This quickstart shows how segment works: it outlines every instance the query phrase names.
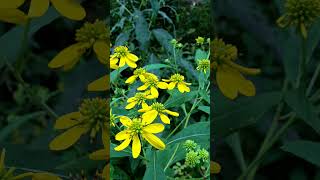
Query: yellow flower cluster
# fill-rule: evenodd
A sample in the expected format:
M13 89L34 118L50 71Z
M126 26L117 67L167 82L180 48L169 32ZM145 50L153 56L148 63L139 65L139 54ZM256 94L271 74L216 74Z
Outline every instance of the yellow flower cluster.
M254 96L256 93L255 87L252 81L246 79L242 74L251 75L256 75L260 73L260 69L248 68L242 66L233 62L238 58L237 48L234 46L229 44L225 44L223 40L219 39L214 39L211 43L211 55L213 62L212 67L215 72L215 78L218 86L222 93L227 97L231 99L235 99L238 95L240 93L246 96Z

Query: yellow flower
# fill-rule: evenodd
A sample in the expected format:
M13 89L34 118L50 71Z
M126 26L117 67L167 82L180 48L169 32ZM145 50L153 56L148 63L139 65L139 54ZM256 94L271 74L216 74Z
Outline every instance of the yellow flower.
M131 76L124 82L130 84L131 84L139 77L142 82L146 82L145 81L148 76L152 76L156 78L157 77L153 74L148 72L143 68L139 68L135 70L134 70L133 74L135 74Z
M126 46L119 46L114 49L114 54L113 54L109 57L111 58L110 61L117 62L115 63L119 62L119 67L123 67L126 63L129 67L134 68L138 67L137 66L136 61L140 60L139 59L138 57L130 52Z
M148 76L145 80L144 85L141 86L137 88L137 90L142 91L147 90L149 87L150 91L150 95L147 97L151 99L156 98L159 96L158 88L162 89L166 89L168 88L168 84L164 82L160 82L156 76Z
M199 71L201 71L205 73L206 75L207 71L211 70L210 69L210 60L206 59L201 59L199 60L198 61L198 65L196 69Z
M150 99L148 95L149 94L145 92L141 93L137 92L139 93L136 93L134 97L130 97L127 101L128 105L124 108L129 109L131 109L135 107L137 105L143 104L142 105L142 107L147 106L149 106L144 102L148 99Z
M192 84L190 83L188 83L184 82L184 76L183 76L179 74L175 74L171 76L170 79L161 79L163 80L161 81L170 82L168 86L168 89L171 90L175 88L177 85L178 90L182 93L186 92L190 92L190 88L187 86Z
M170 124L170 120L166 114L168 114L172 116L178 117L179 115L179 113L168 110L165 107L162 103L155 102L150 106L145 106L140 109L139 112L143 112L142 119L146 122L150 122L150 123L154 121L157 117L159 115L162 122L166 124Z
M112 109L110 109L110 125L114 127L115 126L115 122L118 117L112 113Z
M120 67L116 64L118 63L118 59L113 58L112 60L110 57L110 68L113 69L117 69Z
M99 61L103 64L107 64L109 58L110 48L110 43L108 43L109 39L109 30L106 25L103 21L96 20L94 23L85 23L84 26L77 30L76 35L76 41L78 42L66 48L56 55L50 62L48 66L51 68L58 68L62 67L66 70L73 68L77 63L85 52L92 47Z
M320 1L318 0L287 0L285 4L285 14L282 16L277 20L277 24L282 28L284 28L288 26L294 26L298 29L299 29L301 33L304 38L307 38L307 28L320 17Z
M213 64L212 62L213 67L216 72L216 80L219 88L224 95L225 96L231 99L235 99L238 95L240 93L246 96L254 96L256 92L254 84L249 80L245 79L245 78L242 74L252 75L256 75L260 73L260 69L247 68L239 65L233 62L237 59L237 48L229 44L225 44L221 39L215 39L212 43L211 49L211 53L213 60Z
M32 178L32 180L62 180L62 179L55 175L50 173L44 172L40 172L42 173L33 173Z
M202 44L203 44L205 39L204 38L199 36L200 37L196 38L196 43L201 45Z
M24 24L26 23L28 19L26 15L21 11L18 9L17 8L21 6L24 2L26 0L0 0L0 21L17 24Z
M68 18L74 20L83 20L86 15L85 9L78 3L74 0L31 0L30 6L28 14L28 17L32 18L37 17L39 17L45 14L49 7L50 1L52 4L59 13Z
M165 149L165 145L162 141L162 140L153 134L157 133L161 133L164 129L163 125L159 123L155 123L151 124L152 123L151 121L147 121L140 118L134 118L132 121L129 117L123 116L120 117L120 122L125 126L125 130L122 131L116 134L115 139L119 141L123 141L119 146L115 147L115 151L120 151L126 148L131 142L132 140L132 154L133 158L137 158L139 155L141 151L141 145L140 138L144 138L147 141L154 147L160 150L161 150Z
M212 174L216 174L220 173L221 169L221 168L220 164L216 163L218 162L210 161L210 173Z
M89 92L90 91L106 91L110 88L109 83L109 75L106 75L90 83L87 88Z
M90 137L95 138L97 133L101 130L104 135L102 136L106 136L108 127L108 113L110 113L108 109L109 103L106 99L96 98L92 99L85 99L82 103L80 107L78 112L73 112L62 116L57 119L55 123L54 128L58 130L62 130L67 129L66 131L59 135L54 139L50 142L49 146L51 150L63 150L68 148L78 141L81 136L86 133L90 132Z

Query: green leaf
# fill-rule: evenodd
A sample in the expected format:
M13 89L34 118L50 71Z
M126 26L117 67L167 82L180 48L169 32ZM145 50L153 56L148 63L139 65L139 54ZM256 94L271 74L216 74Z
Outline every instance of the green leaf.
M87 156L82 156L82 157L70 160L57 166L56 169L70 171L78 170L79 171L85 169L92 169L92 167L97 167L99 163L100 164L104 162L103 161L91 160L89 157L89 155L85 155ZM106 164L106 161L105 162Z
M315 107L312 104L305 95L304 91L301 89L295 89L297 90L293 90L286 93L285 100L290 107L298 114L296 115L305 121L305 123L306 123L313 128L316 132L320 133L320 121L317 115Z
M17 47L19 48L21 45L21 41L23 34L24 29L23 26L18 26L13 28L2 36L0 38L0 54L1 60L3 57L10 62L12 62L16 59L18 55L17 51ZM30 38L40 29L44 26L48 25L49 24L60 16L53 8L50 8L44 16L37 18L33 20L32 21L30 25L29 38Z
M147 159L149 160L146 165L147 166L146 169L143 179L144 180L162 180L166 179L166 176L164 172L164 167L160 166L160 163L158 163L158 159L156 151L151 150L149 149L146 154Z
M300 140L298 141L296 141L287 143L281 147L282 150L288 152L289 152L311 163L320 167L320 158L319 154L320 150L320 143L316 142Z
M157 69L166 68L171 68L171 66L164 64L150 64L143 67L144 68L148 71Z
M135 10L134 16L135 26L135 32L136 38L140 44L140 46L142 50L146 50L149 41L150 35L148 24L145 18L144 17L142 12L138 10Z
M151 0L150 3L151 1L151 6L154 13L157 14L160 8L160 4L158 0Z
M152 31L152 32L156 39L160 44L168 53L173 54L173 47L171 43L170 42L173 38L170 33L169 34L166 30L162 29L155 29L153 30Z
M179 90L174 89L171 95L168 99L164 104L166 108L177 107L178 107L184 103L185 103L192 100L196 96L197 92L193 91L192 91L188 93L183 94L178 91Z
M115 158L126 157L130 157L131 155L131 151L127 149L125 149L122 151L115 151L114 148L118 145L116 145L112 143L110 145L110 158Z
M187 140L193 140L198 144L207 149L210 145L210 122L199 122L188 126L173 136L167 141L166 146L172 146L178 143L183 142Z
M306 47L307 55L307 59L310 60L315 49L319 43L320 39L320 30L319 32L320 26L320 22L319 20L314 24L313 24L310 30L309 30L307 42L307 49Z
M199 60L203 59L207 59L208 55L207 52L204 51L200 49L197 49L196 51L195 58L196 62Z
M37 112L21 116L14 116L10 117L10 121L9 125L1 129L0 134L0 142L3 142L10 134L10 133L18 128L29 121L35 119L35 118L45 114L44 112L40 111L41 112Z
M110 79L113 84L117 79L118 76L118 79L122 71L126 69L128 66L126 65L116 70L113 70L110 75Z
M213 131L213 137L223 137L228 135L242 128L244 128L255 123L268 111L275 105L278 104L281 98L281 92L269 92L267 93L263 93L254 97L246 98L241 101L236 103L235 102L216 96L218 95L223 96L219 93L213 93L215 99L220 105L213 109L214 111L212 116L214 117L213 128L212 133Z
M208 113L206 114L210 114L210 106L199 106L198 109L202 111Z

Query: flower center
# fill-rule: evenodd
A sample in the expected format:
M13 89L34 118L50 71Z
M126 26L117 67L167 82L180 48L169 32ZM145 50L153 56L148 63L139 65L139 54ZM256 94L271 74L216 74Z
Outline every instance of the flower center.
M132 137L134 135L140 134L142 131L143 126L141 122L141 118L134 118L132 121L132 123L130 127L129 128L131 132Z
M124 46L119 46L115 48L114 53L115 51L114 55L118 58L124 57L127 56L127 55L129 52L128 48Z
M316 0L288 0L286 3L285 7L286 7L288 14L296 24L302 22L306 23L306 25L310 24L316 18L320 16L320 1Z
M209 69L210 67L210 60L206 59L202 59L198 61L197 71L198 70L203 71Z
M152 109L155 110L160 113L164 111L165 109L164 105L161 103L155 102L157 103L153 103L151 106Z
M100 125L100 124L103 125L107 123L108 123L108 114L110 113L108 110L108 101L105 99L97 98L93 98L95 99L85 99L82 103L79 109L80 114L82 115L83 119L82 118L83 123L88 124L92 127L90 128L94 128Z
M183 76L179 74L175 74L171 76L170 79L171 81L176 82L182 82L184 80L184 76Z
M139 68L133 71L135 72L132 74L137 75L142 75L146 73L146 70L143 68Z
M97 40L102 40L107 41L109 37L109 31L104 22L99 20L97 20L93 23L86 22L81 28L76 31L76 41L88 43L88 42L93 43Z
M138 102L144 101L145 99L145 93L136 93L135 95L135 99L136 98Z
M148 76L146 82L147 85L151 86L156 87L159 81L157 81L159 80L151 76Z
M234 46L230 44L225 44L225 42L223 40L219 39L214 39L212 43L211 43L212 45L211 50L211 54L213 58L213 60L218 62L227 60L234 61L236 58L237 60L237 48Z

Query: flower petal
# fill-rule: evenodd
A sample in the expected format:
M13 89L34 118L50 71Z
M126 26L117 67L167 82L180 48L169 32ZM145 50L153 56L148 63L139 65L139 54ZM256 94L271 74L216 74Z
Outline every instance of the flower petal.
M217 84L223 95L231 99L235 99L238 95L238 89L240 85L239 78L239 76L241 76L240 72L237 71L225 65L222 65L218 67L216 75Z
M135 97L131 97L129 98L128 98L127 102L130 103L137 100L136 99Z
M129 117L125 116L120 116L120 118L119 118L121 123L125 126L127 127L131 126L132 122L132 121Z
M26 1L24 0L0 0L0 5L1 9L12 8L14 9L19 7Z
M120 145L114 148L115 151L120 151L124 149L130 144L131 140L131 138L127 138L129 139L124 140Z
M142 123L146 125L147 125L153 122L156 118L158 114L159 113L155 110L150 110L152 111L145 112L142 116Z
M135 135L133 138L132 148L132 152L133 158L137 158L139 155L141 151L141 143L139 138L138 135Z
M126 59L123 57L120 58L119 67L121 67L125 66L126 62Z
M240 84L239 91L240 93L246 96L255 96L256 92L254 84L253 85L252 81L244 79L243 78L243 82Z
M23 12L18 9L14 9L10 8L6 9L1 8L0 13L0 21L3 21L8 23L21 24L25 24L27 21L27 17Z
M81 116L80 112L74 112L67 114L60 117L56 120L54 127L54 129L66 129L76 125L80 123L79 120Z
M133 75L129 77L125 82L126 83L131 84L135 81L138 76L137 75Z
M166 114L159 113L160 119L161 119L163 123L168 124L170 124L170 118L169 120L168 116L164 115Z
M131 109L135 107L137 103L136 101L130 103L124 108L127 109Z
M149 86L145 84L137 88L137 90L142 91L146 90Z
M154 147L160 150L161 150L165 149L165 145L160 138L159 138L153 134L149 133L144 133L142 134L143 138L144 138Z
M157 123L153 123L155 124L150 124L143 128L143 131L150 133L159 133L163 131L164 129L165 128L163 124Z
M186 92L190 92L190 88L186 86L186 85L182 83L178 83L178 90L182 93Z
M34 18L35 17L39 17L45 14L49 7L49 0L31 0L29 11L28 13L28 17Z
M32 178L32 180L61 180L61 178L53 174L44 172L40 172L42 173L33 173ZM16 177L15 178L16 180Z
M129 67L134 68L138 67L137 66L137 64L133 61L129 60L131 59L126 59L126 63Z
M167 89L168 88L168 84L164 82L159 82L157 85L158 88L163 89Z
M102 150L98 150L94 152L89 155L89 158L93 160L105 160L109 155L109 151L106 149L100 149Z
M50 142L49 147L52 150L64 150L68 148L78 141L82 134L86 133L88 130L88 128L81 126L76 126L74 127L69 129L63 133L58 136Z
M109 88L109 75L106 75L90 83L87 88L89 92L90 91L107 91Z
M85 50L88 45L87 43L76 43L64 49L53 58L48 65L51 68L58 68L65 65L75 61L79 61L81 56L82 56L85 51Z
M127 130L122 130L124 131L120 131L120 132L116 134L115 139L119 141L120 141L130 138L130 132Z
M104 177L110 177L108 176L110 168L110 164L108 164L103 168L102 177L106 179L108 179Z
M177 82L170 82L168 86L169 91L170 90L174 89L175 85L176 87Z
M94 51L96 54L98 59L102 64L106 64L108 63L107 60L109 59L110 51L110 47L109 43L108 43L104 41L100 40L101 41L96 41L93 46Z
M131 53L130 52L127 56L128 60L129 58L130 60L135 62L139 60L139 58L135 55Z
M159 92L158 91L155 87L151 87L150 90L152 98L153 97L158 97L159 96Z
M84 19L86 15L86 11L85 10L80 4L73 0L51 0L51 1L53 5L57 10L59 13L68 18L74 20L80 20Z
M179 116L179 113L172 111L168 110L164 110L164 112L170 115L177 117Z

